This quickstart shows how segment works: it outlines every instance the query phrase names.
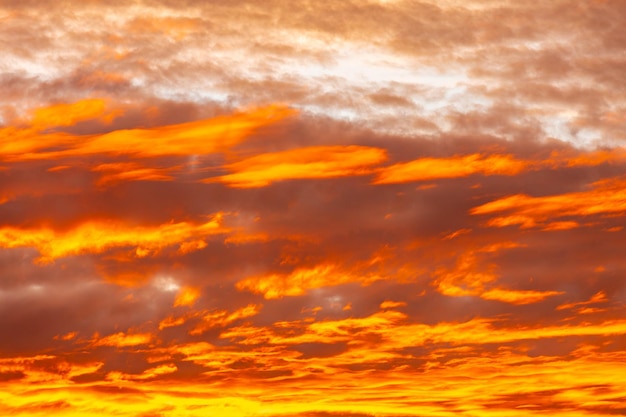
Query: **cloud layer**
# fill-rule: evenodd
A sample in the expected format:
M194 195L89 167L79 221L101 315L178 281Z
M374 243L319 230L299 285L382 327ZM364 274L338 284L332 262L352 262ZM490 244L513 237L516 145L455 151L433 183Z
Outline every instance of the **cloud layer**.
M334 2L170 1L66 1L63 8L49 10L37 1L0 1L0 90L0 382L0 415L202 416L207 415L329 417L428 416L623 415L626 378L618 372L626 359L624 228L626 208L626 109L623 86L626 7L619 1L552 1L539 4L504 1L356 1Z

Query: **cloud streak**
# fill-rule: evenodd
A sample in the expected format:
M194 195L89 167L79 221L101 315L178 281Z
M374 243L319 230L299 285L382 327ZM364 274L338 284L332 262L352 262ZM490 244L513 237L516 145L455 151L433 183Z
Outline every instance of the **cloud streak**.
M86 253L101 253L111 249L120 248L127 248L134 252L132 256L139 258L145 257L166 247L179 244L182 251L189 251L192 247L189 240L196 242L215 234L227 233L229 229L221 228L222 214L217 214L210 220L204 223L196 224L184 222L165 224L154 227L136 227L104 222L94 222L84 223L69 231L55 231L48 228L32 229L4 228L0 230L0 246L5 248L28 247L36 248L41 255L36 261L42 263L51 262L61 257ZM195 243L199 250L203 245Z
M205 180L207 182L219 181L233 187L250 188L266 186L275 181L299 179L334 178L348 176L368 174L372 172L372 166L382 162L387 158L383 149L351 145L343 147L339 146L333 147L308 147L268 154L257 155L225 166L224 168L232 173L222 176Z
M507 215L495 217L488 221L488 225L499 227L511 225L518 225L523 228L540 227L563 229L578 227L579 223L575 220L563 221L562 218L595 216L604 214L623 213L626 208L623 190L624 182L620 177L606 181L601 181L592 185L591 190L543 197L534 197L521 194L505 197L476 207L471 210L471 214L478 215L491 214L501 212L509 213Z

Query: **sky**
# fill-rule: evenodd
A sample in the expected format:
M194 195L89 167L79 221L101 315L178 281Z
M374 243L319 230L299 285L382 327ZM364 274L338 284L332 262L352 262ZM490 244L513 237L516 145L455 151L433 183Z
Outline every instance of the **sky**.
M626 83L626 3L622 0L554 0L539 2L507 0L62 0L0 0L0 416L232 417L541 417L626 416L626 271Z

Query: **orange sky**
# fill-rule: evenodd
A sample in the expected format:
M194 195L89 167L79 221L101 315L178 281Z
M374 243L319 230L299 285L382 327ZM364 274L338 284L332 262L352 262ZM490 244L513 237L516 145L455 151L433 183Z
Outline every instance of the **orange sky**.
M565 0L522 2L509 0L177 1L68 0L60 8L35 0L0 0L0 416L140 417L217 416L252 417L518 417L543 415L566 417L626 415L626 256L626 102L624 96L626 3L620 0Z

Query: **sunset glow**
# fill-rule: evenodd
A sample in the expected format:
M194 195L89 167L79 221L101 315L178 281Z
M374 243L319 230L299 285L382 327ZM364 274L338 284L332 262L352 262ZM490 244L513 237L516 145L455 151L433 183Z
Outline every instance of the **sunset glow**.
M619 0L556 0L537 2L498 0L203 1L137 0L68 0L60 8L43 1L0 0L0 416L205 417L577 417L626 415L626 54L626 2Z

